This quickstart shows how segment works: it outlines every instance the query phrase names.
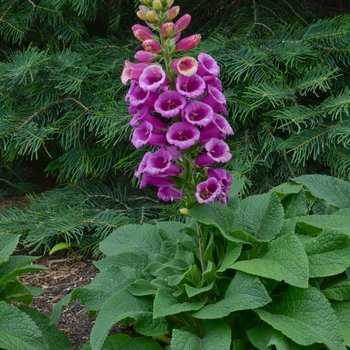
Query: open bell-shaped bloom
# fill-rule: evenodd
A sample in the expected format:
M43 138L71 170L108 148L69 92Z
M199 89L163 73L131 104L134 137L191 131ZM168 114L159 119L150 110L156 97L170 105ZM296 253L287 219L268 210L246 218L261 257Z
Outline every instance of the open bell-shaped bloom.
M201 39L201 35L199 34L194 34L190 36L183 39L182 39L176 43L176 50L180 52L181 51L188 51L192 49L196 46L197 46Z
M188 77L193 75L196 73L198 65L198 61L194 58L189 56L186 56L179 59L176 59L172 62L171 66L173 70L177 73Z
M170 186L174 185L175 182L167 177L168 176L158 176L146 174L144 174L140 184L140 188L145 188L147 184L149 184L158 187Z
M173 163L172 162L172 157L171 153L164 149L160 148L150 156L148 157L146 166L143 172L152 175L160 175L175 176L179 175L182 171L180 167Z
M197 98L203 94L206 86L204 80L196 74L189 76L180 75L176 80L176 90L185 96L193 99Z
M155 91L159 89L159 88L163 86L167 86L168 80L169 80L165 73L160 65L155 65L156 64L148 66L144 69L139 79L139 84L142 89L146 91Z
M135 173L134 176L138 178L140 177L146 167L148 158L152 155L152 152L146 152L143 157L139 165L138 169Z
M130 125L133 127L137 127L142 121L147 121L151 123L152 125L158 129L163 129L163 130L167 129L167 125L166 123L150 113L150 107L146 105L145 105L138 111L130 121Z
M221 186L221 192L218 196L217 198L221 203L226 204L227 204L228 198L228 194L230 190L232 182L232 177L229 173L222 169L218 168L209 168L207 174L208 172L208 177L211 178L211 177L216 178L219 182Z
M208 54L204 53L200 53L198 56L199 65L198 70L198 74L202 76L207 75L212 75L216 77L218 76L220 72L220 68L219 66L213 57Z
M160 187L157 194L158 198L162 199L162 200L167 202L170 201L175 201L180 200L186 196L179 190L171 186L162 186L164 187Z
M194 126L186 122L176 122L170 126L168 131L166 134L166 138L169 143L176 146L180 149L186 149L194 145L199 138L200 134L199 130Z
M122 71L121 80L124 85L126 85L129 79L130 80L138 80L142 73L144 69L150 65L151 64L147 62L137 63L133 63L127 60L126 60Z
M147 121L143 121L135 128L133 134L131 142L133 143L133 144L137 149L141 147L146 144L155 146L159 146L165 143L166 141L166 135L158 129L154 128L152 124Z
M222 92L222 84L219 78L216 77L211 75L206 75L202 76L202 78L205 82L208 90L209 85L214 87L221 92Z
M139 107L143 107L144 105L153 106L155 102L158 98L159 97L159 93L151 91L146 91L143 89L137 84L135 84L135 85L129 94L129 101L131 106Z
M208 105L199 101L194 101L192 102L187 104L183 112L183 118L189 123L196 126L205 126L209 124L213 119L214 113L211 107Z
M155 101L154 106L155 111L159 113L166 118L171 118L179 115L182 110L186 104L186 100L179 92L173 91L167 91L160 94L157 100Z
M227 114L226 103L226 98L223 93L213 86L209 85L208 88L208 93L200 100L203 102L211 106L215 113L220 112Z
M221 193L222 191L220 182L215 178L211 177L206 180L206 181L199 183L196 187L196 191L195 195L199 203L209 203L217 200L217 198Z
M234 133L230 125L226 119L226 118L219 114L214 113L214 117L212 122L207 125L200 130L200 140L204 142L205 141L207 141L212 138L224 138L229 135L234 135Z
M216 138L212 138L205 144L205 148L207 152L203 153L196 158L195 163L200 166L210 166L217 162L227 163L232 157L230 152L229 147L224 141Z

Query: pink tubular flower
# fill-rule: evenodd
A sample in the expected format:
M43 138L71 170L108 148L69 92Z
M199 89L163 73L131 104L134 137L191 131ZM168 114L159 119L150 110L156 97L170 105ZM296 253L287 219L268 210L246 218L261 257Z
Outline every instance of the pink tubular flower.
M152 30L146 27L139 24L136 24L131 28L136 39L142 42L148 39L152 39L153 38L153 34Z
M153 53L141 50L138 50L134 56L134 58L140 62L153 62L157 59L157 55Z
M176 146L180 149L186 149L194 145L199 138L200 134L199 130L194 126L186 122L176 122L170 126L168 131L166 134L166 138L169 143Z
M140 163L137 171L135 172L134 176L138 178L140 177L146 167L147 162L148 158L153 154L150 152L146 152L143 157Z
M192 49L196 46L197 46L201 39L201 35L199 34L195 34L180 40L176 44L176 50L179 51L187 51Z
M175 26L173 22L166 22L168 23L164 23L161 27L161 32L162 36L166 38L170 36L174 31L174 28Z
M211 178L216 178L219 182L221 186L221 192L217 199L223 204L227 204L228 198L228 194L230 190L232 181L232 176L224 170L223 169L215 168L212 168L208 169L208 177Z
M201 141L207 141L212 138L224 138L228 135L234 135L234 133L230 125L226 119L222 116L219 114L214 113L214 116L213 121L206 126L201 129L200 132L201 133L200 138Z
M190 103L188 103L183 112L183 116L186 121L190 124L197 126L205 126L209 124L213 119L214 114L212 108L208 105L199 101L195 101Z
M207 104L211 106L215 113L220 112L227 114L226 103L226 98L223 94L222 92L221 92L213 86L209 85L208 88L208 94L204 96L201 100L202 102Z
M167 128L167 124L155 116L150 113L150 107L146 105L145 105L138 111L130 121L130 125L133 127L137 127L142 121L147 121L151 123L155 128L160 129L166 130Z
M170 8L169 8L167 12L167 18L171 21L175 18L176 18L179 13L180 9L180 7L179 6L175 6Z
M165 176L155 176L147 174L144 174L142 180L140 184L140 188L145 188L147 184L149 184L158 187L170 186L174 185L174 181Z
M157 65L152 65L145 68L139 79L139 84L142 89L146 91L155 91L159 89L162 85L166 85L168 83L168 79L166 75L161 66Z
M180 59L176 59L172 62L171 66L174 71L179 74L186 76L191 76L195 74L197 70L198 64L197 60L192 57L186 56Z
M155 146L159 146L165 143L166 141L166 135L159 130L155 129L152 124L146 121L142 121L134 130L134 131L131 142L132 142L135 147L137 149L141 147L146 144Z
M190 98L194 99L200 96L204 93L205 87L205 83L202 78L195 74L194 75L188 76L180 75L176 80L176 90L183 95Z
M146 67L150 65L150 63L142 62L144 63L133 63L127 60L126 60L124 64L123 71L122 70L121 80L124 85L126 85L129 79L130 80L138 80L143 71Z
M179 190L171 186L162 186L164 187L160 187L157 194L158 198L162 199L164 201L173 201L180 200L186 196Z
M176 116L180 114L181 110L185 107L186 103L186 99L178 92L174 91L168 91L161 94L160 94L157 100L155 101L154 106L156 112L160 113L163 117L167 118L171 118Z
M200 166L210 166L216 162L220 162L225 163L229 161L232 157L228 145L223 141L216 138L212 138L205 144L205 148L207 152L199 155L195 161L196 164Z
M143 90L138 84L135 84L135 85L131 90L129 94L128 93L129 97L130 105L135 107L139 107L139 106L143 107L144 105L153 106L159 95L159 93L148 91Z
M196 192L195 195L199 203L209 203L215 201L216 201L217 197L221 194L221 186L219 182L216 178L210 177L212 178L209 178L204 182L199 183L196 188Z
M214 58L209 55L205 53L200 53L198 56L199 63L200 61L198 74L202 76L207 75L212 75L216 77L218 76L220 72L220 68Z
M176 21L175 26L175 30L179 32L182 31L187 28L191 21L191 16L189 14L185 14Z
M182 171L180 167L171 162L172 158L171 153L164 149L160 148L154 153L150 155L147 159L146 167L145 167L143 172L152 175L160 175L175 176L179 175Z
M148 52L155 53L159 53L163 50L162 49L160 45L156 40L152 39L148 39L142 42L142 47Z

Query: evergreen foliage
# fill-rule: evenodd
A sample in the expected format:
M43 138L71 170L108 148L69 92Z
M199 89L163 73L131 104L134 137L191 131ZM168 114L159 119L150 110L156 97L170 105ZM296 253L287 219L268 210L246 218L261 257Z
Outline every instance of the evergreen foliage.
M57 183L74 185L62 186L39 199L30 195L28 212L13 210L2 215L3 224L28 235L28 242L38 248L40 242L32 237L43 235L48 239L42 241L46 250L59 240L60 232L69 232L63 238L69 242L94 233L104 236L109 228L119 224L114 205L84 196L84 191L71 193L75 185L93 186L102 199L107 187L111 197L117 200L124 192L118 193L116 182L128 183L144 152L136 151L130 146L131 128L124 98L126 90L119 80L125 59L133 60L133 54L140 46L129 29L136 21L134 10L140 3L135 1L28 0L24 1L2 0L0 6L0 196L29 193L47 188L42 173L50 174ZM192 14L191 31L202 34L203 40L196 50L208 52L219 62L224 89L228 101L229 117L236 134L229 142L234 156L228 167L236 177L247 177L246 192L264 192L292 177L307 173L322 173L348 179L350 171L350 123L349 112L350 16L345 14L350 7L345 0L339 0L332 5L317 1L261 0L238 1L180 0L181 12ZM127 194L125 205L135 210L134 214L127 213L120 222L137 222L142 207ZM105 214L106 208L114 213L104 219L100 227L80 223ZM53 227L40 232L38 222ZM150 201L147 205L156 208L161 204ZM64 211L67 223L60 222ZM150 196L137 190L143 198ZM164 210L173 215L170 207ZM17 218L19 227L12 224ZM26 228L20 227L25 220ZM336 7L342 12L333 12Z

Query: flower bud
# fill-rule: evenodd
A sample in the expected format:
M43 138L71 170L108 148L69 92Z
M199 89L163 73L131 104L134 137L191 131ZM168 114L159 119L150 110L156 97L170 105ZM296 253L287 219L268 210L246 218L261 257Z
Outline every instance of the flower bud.
M169 8L173 5L174 1L175 0L166 0L167 9L168 8Z
M168 23L164 23L161 27L161 32L162 36L166 38L170 36L173 33L174 29L174 23L172 22L166 22Z
M139 11L136 12L136 14L141 20L145 21L147 20L147 16L148 8L149 7L142 5L139 6Z
M176 21L175 26L175 30L179 32L180 31L185 30L183 29L187 28L191 21L191 16L189 14L185 14Z
M180 8L179 6L173 6L175 7L171 7L167 12L167 18L170 20L172 20L179 14Z
M155 11L159 11L162 7L162 4L160 0L153 0L152 5L152 6Z
M195 34L180 40L176 45L176 50L179 51L187 51L192 49L196 46L197 46L201 39L201 35L199 34Z
M145 40L154 38L153 37L153 31L148 28L144 26L137 24L133 26L131 28L136 39L137 39L142 42Z
M139 51L137 51L134 57L134 58L140 62L153 62L157 59L156 54L149 52L141 50Z
M142 46L147 52L154 53L159 53L162 51L162 47L160 45L156 40L152 39L147 39L149 40L145 40L142 44Z
M140 2L148 6L151 6L152 4L152 0L140 0Z
M181 214L184 215L188 215L189 214L189 210L186 208L181 208L180 211Z
M158 19L158 15L157 15L156 11L152 10L148 10L147 13L147 21L151 23L155 23Z

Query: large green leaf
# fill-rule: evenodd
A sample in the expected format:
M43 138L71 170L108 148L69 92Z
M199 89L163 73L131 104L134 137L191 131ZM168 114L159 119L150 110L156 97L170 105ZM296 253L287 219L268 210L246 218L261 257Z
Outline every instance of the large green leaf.
M0 264L8 260L9 256L12 254L16 247L18 243L20 235L17 235L9 233L0 233Z
M117 322L126 318L131 318L135 319L135 329L142 334L156 336L166 334L169 332L167 324L163 318L158 318L153 321L153 298L149 297L135 297L126 290L125 289L115 293L105 302L98 315L94 326L91 333L91 344L93 349L97 350L101 349L111 327Z
M320 348L316 345L304 346L297 344L280 332L270 326L266 324L264 324L255 327L247 331L248 338L255 347L260 350L271 350L276 348L278 350L317 350Z
M234 223L234 230L240 230L252 236L259 241L269 241L275 238L280 231L283 224L284 213L282 205L278 197L275 193L271 192L266 194L250 196L244 199L241 203L241 209L236 216Z
M325 200L329 204L341 208L345 208L350 207L350 183L335 177L328 176L322 175L305 175L293 179L294 182L302 184L310 191L312 195L318 198Z
M336 275L346 270L350 265L350 236L340 231L328 228L324 228L326 229L305 245L305 250L309 260L310 278L317 277L323 277Z
M0 301L0 348L8 350L17 350L21 349L32 350L49 350L49 347L36 323L25 313L14 306L8 305L4 302Z
M341 281L333 284L329 286L322 290L324 294L328 299L332 299L338 301L350 301L350 279L346 279L346 280Z
M115 255L122 252L133 252L142 254L147 256L151 253L158 253L162 244L162 240L158 232L157 226L148 224L138 225L132 224L123 226L114 231L104 240L100 244L100 250L108 256L111 255Z
M54 325L50 324L50 320L47 316L42 314L36 310L32 309L28 307L20 307L20 310L26 313L36 324L39 328L44 338L48 345L49 349L62 350L67 350L74 349L70 342L66 334L62 331L56 328Z
M144 337L140 337L132 338L125 334L118 333L107 337L101 349L102 350L158 350L162 350L162 347L158 343L153 340L149 338ZM80 350L93 350L89 340Z
M154 303L153 318L164 317L170 315L174 315L183 312L198 310L202 308L205 304L207 300L206 298L196 302L181 302L175 298L171 295L161 290L158 290L155 297Z
M298 344L306 346L316 343L323 343L331 350L345 350L339 322L330 304L323 294L318 289L311 287L304 289L294 287L290 287L278 305L268 311L261 309L255 310L262 320L263 320Z
M141 271L146 267L148 263L148 259L144 256L140 254L133 252L124 252L114 255L110 255L103 259L94 262L94 264L99 270L103 270L112 267L130 267L135 269Z
M293 234L289 234L280 237L269 243L267 251L262 258L243 261L238 261L230 267L250 274L264 277L280 281L284 281L288 284L303 288L307 288L308 286L309 273L308 260L304 249L297 237Z
M191 327L186 327L179 329L175 329L173 333L171 343L170 350L214 350L212 349L229 350L231 347L231 332L230 328L224 321L220 320L205 320L204 327L205 333L204 337L200 337Z
M350 347L350 334L349 330L350 320L350 301L346 301L348 302L332 302L331 304L340 323L342 333L345 343L346 347Z
M252 309L262 307L271 301L270 297L269 297L265 288L258 278L238 271L228 287L226 291L225 296L222 300L218 301L214 304L209 304L205 306L200 310L192 313L194 317L202 319L217 319L226 316L235 311Z

